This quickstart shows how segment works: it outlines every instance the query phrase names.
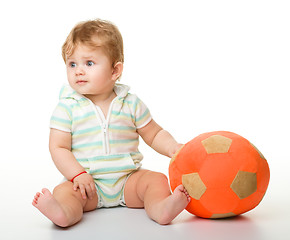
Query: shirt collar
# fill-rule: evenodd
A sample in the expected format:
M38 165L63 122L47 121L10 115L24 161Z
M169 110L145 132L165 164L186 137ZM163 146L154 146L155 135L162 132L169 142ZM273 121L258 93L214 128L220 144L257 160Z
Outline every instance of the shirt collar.
M59 95L59 99L69 99L82 100L86 99L83 95L74 90L70 85L65 84L62 88ZM114 90L118 98L122 98L126 97L130 88L129 86L122 84L116 83L114 87Z

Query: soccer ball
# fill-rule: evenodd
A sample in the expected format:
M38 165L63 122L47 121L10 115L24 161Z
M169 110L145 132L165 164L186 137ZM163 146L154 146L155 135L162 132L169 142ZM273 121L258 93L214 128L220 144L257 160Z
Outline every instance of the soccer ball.
M187 211L197 216L205 218L222 218L235 216L246 212L256 207L262 199L267 189L269 181L270 175L268 163L260 151L246 139L234 133L221 131L202 134L185 144L174 156L171 160L169 167L169 178L172 191L179 185L183 184L191 197L191 201L186 208Z

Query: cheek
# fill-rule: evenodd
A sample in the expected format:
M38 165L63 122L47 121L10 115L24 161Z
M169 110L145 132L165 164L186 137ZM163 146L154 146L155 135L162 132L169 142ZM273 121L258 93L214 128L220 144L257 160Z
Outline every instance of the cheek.
M99 70L100 71L95 70L97 71L92 71L87 73L88 76L97 80L103 79L104 77L104 72Z
M67 79L69 83L74 83L75 78L74 77L71 73L67 73Z
M71 70L67 70L67 76L68 78L72 78L74 76L74 72Z

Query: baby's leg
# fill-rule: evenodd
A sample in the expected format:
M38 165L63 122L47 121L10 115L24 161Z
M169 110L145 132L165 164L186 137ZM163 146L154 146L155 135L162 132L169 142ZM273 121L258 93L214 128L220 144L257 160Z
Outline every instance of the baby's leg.
M67 181L57 186L54 190L53 194L47 189L43 189L41 193L37 193L35 196L32 204L42 213L53 222L57 225L63 227L67 227L72 225L76 223L81 220L84 211L89 211L95 209L97 205L98 201L97 195L96 194L92 200L82 198L79 190L74 192L73 188L73 184Z
M160 173L144 170L140 170L133 174L128 180L125 187L125 199L127 207L144 207L149 217L151 218L160 224L169 224L179 213L183 211L188 204L190 200L190 198L187 192L182 185L178 186L172 194L171 194L167 178L166 176Z

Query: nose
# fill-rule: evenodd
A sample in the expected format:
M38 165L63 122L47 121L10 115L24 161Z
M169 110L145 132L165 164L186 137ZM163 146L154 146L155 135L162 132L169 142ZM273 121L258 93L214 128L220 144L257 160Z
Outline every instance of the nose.
M84 75L85 74L84 70L81 66L77 66L75 72L75 73L77 76Z

